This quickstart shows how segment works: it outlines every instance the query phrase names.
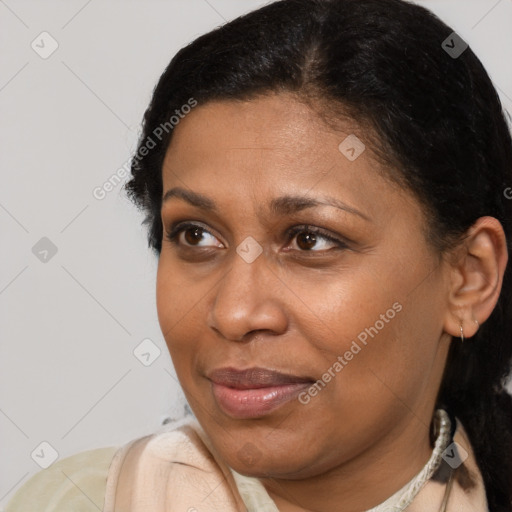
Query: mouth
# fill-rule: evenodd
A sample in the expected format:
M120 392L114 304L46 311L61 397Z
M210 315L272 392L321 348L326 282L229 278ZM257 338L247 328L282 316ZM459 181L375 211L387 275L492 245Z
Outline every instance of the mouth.
M212 383L212 389L215 400L222 411L233 418L242 419L256 418L264 416L274 411L297 396L302 391L311 386L316 381L311 377L299 376L287 374L264 368L257 367L241 370L231 368L222 368L212 371L207 377Z

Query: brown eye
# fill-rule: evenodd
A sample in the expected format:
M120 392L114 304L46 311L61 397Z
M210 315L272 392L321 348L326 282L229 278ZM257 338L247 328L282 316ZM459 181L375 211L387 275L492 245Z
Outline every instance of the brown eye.
M297 244L301 249L308 250L314 247L316 243L316 236L314 233L308 232L303 232L303 233L297 236Z
M288 235L290 241L296 236L296 244L301 252L321 252L329 250L329 246L340 249L348 248L347 244L340 240L325 233L321 229L305 226L301 226L292 229Z
M199 227L195 227L197 228L188 228L184 230L183 231L186 242L191 245L194 245L202 239L204 230Z
M182 245L185 247L200 247L222 246L222 245L215 236L211 234L208 230L198 225L190 223L182 223L172 228L171 231L166 233L166 238L173 243L179 246ZM203 240L208 239L208 237L218 241L215 243L199 245ZM184 242L182 242L181 233L183 233Z

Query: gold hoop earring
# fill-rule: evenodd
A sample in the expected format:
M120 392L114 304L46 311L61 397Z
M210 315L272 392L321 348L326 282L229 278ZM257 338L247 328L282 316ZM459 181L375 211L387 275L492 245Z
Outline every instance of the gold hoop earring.
M463 343L465 338L464 336L462 322L460 325L460 331L461 335L460 333L461 342Z

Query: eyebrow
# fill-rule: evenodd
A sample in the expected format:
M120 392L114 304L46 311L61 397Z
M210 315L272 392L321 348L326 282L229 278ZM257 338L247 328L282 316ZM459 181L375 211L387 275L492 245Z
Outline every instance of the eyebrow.
M355 215L359 216L365 220L370 220L367 216L358 210L333 197L325 196L317 199L300 196L285 195L272 199L269 203L269 210L273 213L279 215L289 215L312 207L325 205L334 207ZM210 198L199 193L179 187L174 187L166 192L162 199L162 204L173 198L179 198L194 206L204 210L219 214L219 209L215 202Z

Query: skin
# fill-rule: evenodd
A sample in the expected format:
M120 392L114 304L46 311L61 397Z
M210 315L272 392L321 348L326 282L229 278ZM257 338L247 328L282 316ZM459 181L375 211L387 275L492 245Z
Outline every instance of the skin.
M163 202L161 214L165 232L175 221L192 221L207 230L197 239L182 231L172 244L164 235L157 276L157 304L159 321L179 379L191 407L219 455L238 473L259 477L281 511L360 511L376 506L407 483L430 458L429 429L450 343L463 324L465 338L471 337L492 312L499 295L507 257L504 234L498 220L488 217L478 220L461 248L443 259L427 242L423 231L427 221L415 196L384 178L369 146L355 161L349 161L337 147L352 132L365 142L365 134L355 125L336 130L325 125L315 112L289 94L281 93L242 102L212 102L196 107L176 128L162 168L163 193L176 186L205 195L218 204L218 213L201 209L176 196ZM266 416L254 419L235 419L222 412L215 400L207 374L215 368L261 366L287 373L320 379L364 329L374 325L397 301L403 309L381 329L306 406L295 399ZM324 204L290 214L269 212L268 201L284 194L317 199L331 195L362 215ZM287 229L309 224L347 242L341 247L319 235L311 248L299 240L304 231L288 239ZM264 251L249 264L235 250L250 235Z

